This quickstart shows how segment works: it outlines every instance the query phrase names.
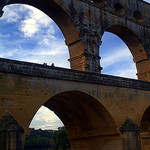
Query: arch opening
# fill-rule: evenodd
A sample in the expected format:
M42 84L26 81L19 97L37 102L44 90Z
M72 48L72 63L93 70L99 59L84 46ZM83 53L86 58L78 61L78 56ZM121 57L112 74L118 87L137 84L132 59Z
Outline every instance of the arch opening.
M139 11L134 11L134 18L139 21L142 22L144 21L144 19L142 15Z
M68 49L64 41L65 39L60 29L54 21L48 16L42 12L38 9L30 5L18 4L13 4L6 6L4 9L4 14L0 21L1 33L0 32L1 48L1 57L4 58L12 59L30 62L38 63L42 64L44 63L50 65L53 63L57 66L69 68L69 64L68 60L69 56Z
M18 0L10 0L8 4L8 5L13 4L26 4L34 7L40 10L48 16L54 20L54 21L58 26L62 32L64 36L67 41L67 43L72 43L72 41L74 42L78 40L79 40L78 33L78 32L75 26L70 17L67 13L67 11L66 11L61 7L60 7L59 3L56 3L56 1L45 1L43 4L43 1L39 1L35 3L34 0L27 1L25 0L22 1ZM74 33L74 35L71 34Z
M125 14L125 11L123 7L120 3L115 3L114 8L116 12L122 14L122 15Z
M105 0L93 0L93 2L101 6L101 7L105 6L106 2Z
M132 78L137 79L136 72L137 72L136 69L135 63L133 62L133 58L130 52L130 51L125 43L116 35L110 32L105 32L102 37L102 44L100 48L101 64L103 68L102 72L103 74L107 74L124 77Z
M141 135L141 141L142 149L145 150L149 149L150 147L150 114L149 116L150 112L150 105L145 111L142 117L140 125Z
M149 116L150 112L150 106L149 106L144 113L142 117L141 124L140 125L141 133L144 132L145 132L149 131L150 133L149 129L150 131L150 114Z
M71 143L71 149L76 149L75 147L77 146L82 147L89 146L89 150L93 145L92 141L93 142L94 142L92 138L96 138L105 137L105 138L110 135L119 135L117 129L117 127L114 121L109 113L103 105L94 98L91 96L85 93L77 91L68 91L56 95L54 96L44 103L43 107L44 106L53 111L61 120L64 124L66 128L67 132L67 135Z
M133 57L133 60L136 64L138 78L142 80L142 78L140 76L140 72L142 72L142 69L140 65L139 67L139 62L140 62L147 59L147 54L145 49L142 43L142 41L140 41L137 35L132 31L126 27L125 27L121 25L114 25L110 27L105 31L112 33L116 35L126 44L130 51Z
M80 56L84 51L84 47L82 41L80 40L77 28L75 26L74 22L72 21L70 12L67 11L69 10L64 7L66 6L59 5L61 4L56 2L58 1L39 1L35 3L33 0L29 1L23 0L24 1L14 0L10 0L8 4L6 6L19 4L23 4L27 5L32 6L40 10L53 20L57 25L63 34L65 38L64 41L65 41L65 45L60 45L56 44L56 48L52 46L53 50L56 49L54 52L47 52L48 54L55 55L57 52L58 56L65 53L60 50L63 46L64 46L64 49L69 50L69 53L70 59L66 58L66 60L65 64L67 64L67 68L69 66L67 61L69 60L70 62L70 66L72 69L79 70L83 70L84 62L82 63L78 63L81 65L77 65L75 61L74 57ZM38 42L42 44L45 42L46 44L51 44L54 42L51 42L49 43L46 39L43 43L42 40ZM37 29L35 28L30 28L30 32L33 32ZM33 25L36 22L25 22L26 24L29 23ZM38 21L44 23L44 20L41 18L42 19ZM17 18L18 17L20 13L16 13ZM29 43L32 41L33 41L37 38L34 38L34 39L29 41ZM46 54L43 52L41 52L41 55ZM18 23L15 27L20 26ZM62 60L60 58L56 61L60 60L58 61ZM12 12L11 10L12 14L14 14L13 10ZM56 36L51 37L54 39L55 37ZM65 47L66 44L68 47L69 48ZM32 47L30 44L30 48L32 48L33 44ZM41 58L41 62L43 59L44 58ZM24 30L26 31L27 29L25 28ZM44 51L44 47L42 50ZM36 50L35 48L35 52L36 54ZM48 31L47 33L44 34L48 34ZM39 15L39 13L36 14ZM18 35L20 34L18 33L17 33ZM61 37L63 37L62 34ZM54 57L51 58L54 59ZM20 19L19 17L18 20ZM7 26L6 24L5 27ZM41 36L40 34L39 37Z

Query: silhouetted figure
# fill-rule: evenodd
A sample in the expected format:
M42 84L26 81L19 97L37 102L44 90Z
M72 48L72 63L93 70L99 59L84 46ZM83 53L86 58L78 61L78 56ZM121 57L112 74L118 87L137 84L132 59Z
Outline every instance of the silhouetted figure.
M51 67L55 67L53 62L51 65Z

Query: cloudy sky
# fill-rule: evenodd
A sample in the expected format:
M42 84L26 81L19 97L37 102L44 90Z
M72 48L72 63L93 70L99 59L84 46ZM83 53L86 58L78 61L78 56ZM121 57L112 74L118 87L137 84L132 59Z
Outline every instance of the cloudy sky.
M31 62L43 64L45 62L50 65L53 63L57 66L62 67L69 68L70 66L68 61L69 55L67 46L65 44L65 39L57 25L47 16L36 8L26 5L11 5L4 8L4 14L2 18L0 18L0 57ZM102 73L132 78L136 78L136 70L135 65L133 62L133 58L129 50L123 41L113 34L106 32L102 38L102 44L100 48L101 64L103 68ZM31 123L30 127L46 129L56 129L61 126L63 126L62 122L59 119L53 112L42 106L37 113Z

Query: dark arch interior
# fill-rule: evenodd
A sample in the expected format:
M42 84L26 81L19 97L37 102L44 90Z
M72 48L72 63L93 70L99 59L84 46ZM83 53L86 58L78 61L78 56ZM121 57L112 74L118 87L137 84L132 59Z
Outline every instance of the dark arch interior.
M94 136L99 136L103 135L116 134L117 132L116 128L117 128L115 123L110 115L103 105L92 97L87 94L81 92L75 91L71 91L67 92L64 92L56 95L48 100L44 105L45 106L51 110L55 112L55 114L59 117L66 127L69 139L75 139L86 138Z
M141 137L141 141L142 149L147 150L149 149L150 141L150 137L149 139L150 135L150 106L149 106L144 113L142 117L141 124L140 122Z
M145 132L149 131L150 127L150 106L149 106L144 113L142 118L140 126L141 132Z
M135 11L134 14L135 19L141 21L143 20L143 16L142 15L139 11Z
M135 63L136 63L142 60L147 59L147 55L143 45L141 41L139 39L135 33L126 27L119 25L114 25L107 29L107 31L115 34L123 40L128 47L131 52L132 55Z
M115 3L114 7L116 12L122 14L126 13L125 12L124 8L123 7L120 3Z
M93 2L101 6L102 8L106 3L106 1L104 0L93 0Z

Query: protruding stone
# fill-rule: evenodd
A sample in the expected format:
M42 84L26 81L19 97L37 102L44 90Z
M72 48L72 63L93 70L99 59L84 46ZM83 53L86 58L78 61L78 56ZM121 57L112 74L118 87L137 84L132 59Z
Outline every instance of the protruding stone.
M141 150L141 143L140 134L140 130L138 126L138 125L128 118L127 118L123 125L120 127L120 131L123 135L124 139L123 137L123 150Z
M24 130L17 122L11 115L9 112L6 112L2 117L0 120L0 132L8 132L15 131L24 132Z
M128 132L140 132L140 127L139 129L138 125L128 118L127 118L123 125L120 127L120 131L121 133Z
M11 115L10 113L6 112L2 117L0 120L0 150L22 150L23 148L23 143L22 139L24 132L24 130Z

